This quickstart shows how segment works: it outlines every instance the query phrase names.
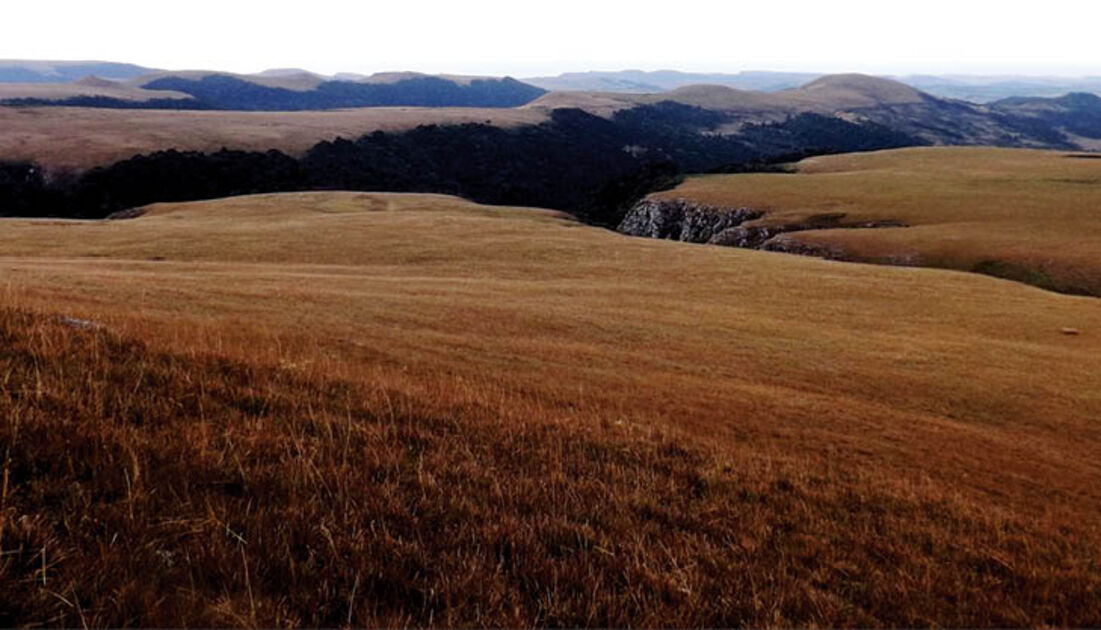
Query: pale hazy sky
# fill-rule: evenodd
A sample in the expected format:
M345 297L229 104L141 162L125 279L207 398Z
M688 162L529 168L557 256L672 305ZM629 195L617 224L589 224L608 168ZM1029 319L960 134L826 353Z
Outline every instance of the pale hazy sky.
M914 2L848 0L720 2L693 0L636 1L564 0L525 1L481 0L442 2L414 0L378 2L329 0L269 1L217 0L5 0L0 7L0 59L85 59L124 61L172 69L198 68L250 72L276 67L300 67L319 72L396 70L525 76L591 69L611 70L628 68L731 72L751 70L859 71L877 73L996 73L1101 75L1100 1L929 0Z

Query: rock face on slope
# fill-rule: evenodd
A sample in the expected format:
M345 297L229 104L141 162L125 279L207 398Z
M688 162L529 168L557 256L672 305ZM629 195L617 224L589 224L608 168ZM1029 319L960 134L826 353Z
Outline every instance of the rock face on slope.
M891 220L869 221L845 221L846 213L828 213L811 216L793 223L756 224L767 213L763 209L747 207L721 207L708 205L685 199L662 199L648 198L639 202L627 213L617 229L620 233L635 236L705 244L793 253L835 259L846 259L845 253L831 248L803 243L780 236L792 232L834 229L906 227L904 222Z
M697 243L715 243L726 231L739 227L744 222L762 217L765 211L749 208L725 208L706 205L683 199L664 200L644 199L635 205L626 215L616 230L629 235Z

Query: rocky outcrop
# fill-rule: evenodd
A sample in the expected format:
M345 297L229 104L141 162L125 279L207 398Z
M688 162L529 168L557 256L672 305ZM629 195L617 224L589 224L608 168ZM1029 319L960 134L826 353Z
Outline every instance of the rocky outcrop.
M845 221L846 213L825 213L803 218L797 222L762 225L750 225L765 216L765 210L747 207L720 207L703 204L685 199L651 199L643 199L631 209L617 228L619 232L635 236L809 255L840 260L845 259L845 253L834 247L804 243L782 236L792 232L811 230L867 228L906 227L904 222L892 220L864 221Z
M762 217L764 211L748 208L729 208L717 207L681 199L664 200L654 199L644 199L635 205L626 215L618 227L617 231L629 235L697 243L708 243L729 229L738 227L744 222Z
M787 231L784 226L769 227L761 226L751 227L739 226L726 229L713 237L708 243L712 244L733 247L757 249L761 247L776 235Z

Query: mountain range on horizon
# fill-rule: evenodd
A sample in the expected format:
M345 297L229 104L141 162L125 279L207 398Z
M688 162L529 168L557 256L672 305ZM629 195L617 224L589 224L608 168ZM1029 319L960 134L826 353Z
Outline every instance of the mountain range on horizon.
M413 72L381 72L370 74L343 72L327 75L298 68L275 68L249 74L209 70L187 71L168 71L129 63L92 61L0 60L0 83L55 84L73 83L92 77L131 85L151 82L148 77L181 76L199 78L209 75L223 75L237 77L271 87L293 89L312 89L325 82L392 83L399 79L434 77L467 85L473 80L499 80L512 77L467 76ZM521 77L514 80L548 91L572 91L651 94L667 92L691 85L720 85L742 90L775 92L799 87L830 73L777 71L689 72L672 69L649 71L634 69L608 71L567 72L552 76ZM1101 76L1070 77L1020 74L990 75L946 74L908 74L904 75L876 75L906 84L938 97L962 100L982 104L1013 97L1055 97L1075 92L1101 94Z
M745 90L772 92L796 88L816 79L833 73L763 71L743 71L735 73L695 73L669 69L653 71L631 70L572 72L551 76L523 78L525 82L552 91L592 91L626 93L659 93L697 84L720 85ZM1068 77L1033 75L908 74L904 75L876 75L906 84L938 97L963 100L975 103L987 103L1010 97L1055 97L1075 92L1101 93L1101 76Z
M671 86L680 81L705 80L659 91L551 90L516 79L395 72L327 77L296 69L274 69L251 75L206 71L151 71L145 67L130 78L109 78L93 74L70 82L0 82L0 107L74 107L138 110L182 110L288 112L389 107L424 108L415 118L422 124L432 124L431 108L464 108L488 122L494 110L526 111L536 125L558 110L574 110L641 130L641 136L674 134L690 144L710 138L744 138L752 146L755 126L780 125L804 135L789 144L794 150L828 152L853 145L846 133L886 139L890 145L979 145L1101 151L1101 99L1096 92L1082 91L1056 96L1010 96L983 103L944 97L895 79L860 74L814 75L763 73L697 76L673 71L651 74ZM53 77L96 69L94 62L25 62L20 68ZM716 83L724 75L752 81L755 90ZM104 74L135 74L140 67L109 64ZM0 62L0 68L16 68L14 62ZM840 128L855 123L861 129ZM877 146L878 141L857 145Z

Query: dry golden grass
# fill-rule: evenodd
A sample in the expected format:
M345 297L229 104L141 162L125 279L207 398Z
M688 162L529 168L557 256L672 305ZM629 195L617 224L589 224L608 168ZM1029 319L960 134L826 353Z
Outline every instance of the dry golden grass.
M0 158L7 160L32 160L52 169L103 166L140 154L169 149L203 151L216 151L222 148L263 151L277 149L292 154L299 154L321 141L338 137L353 138L378 130L386 131L410 129L419 125L434 124L490 123L503 126L536 124L545 120L545 113L536 110L460 108L370 108L317 112L236 112L133 110L49 107L21 108L0 107Z
M676 189L655 196L686 198L717 205L751 206L769 209L766 217L750 225L798 223L816 215L843 213L845 222L900 220L912 227L887 229L814 230L782 235L779 241L808 247L836 258L893 264L905 264L983 272L1065 292L1101 295L1101 159L1085 159L1058 152L979 148L922 148L814 158L798 163L796 175L768 174L696 176Z
M145 217L119 222L13 221L0 222L0 291L9 307L0 318L0 439L7 485L0 503L0 623L144 625L821 625L1084 626L1101 624L1101 389L1101 312L1095 302L972 274L875 266L622 237L540 210L483 207L442 196L317 193L155 206ZM103 329L73 330L58 315L95 320Z
M165 90L152 90L110 81L88 79L69 83L0 83L0 100L17 99L35 99L58 100L82 96L99 96L124 100L143 101L153 99L171 99L188 98L187 93Z
M814 112L827 114L843 110L856 110L884 105L902 105L923 103L924 99L921 92L901 82L860 74L840 74L821 77L800 87L774 92L737 89L721 85L689 85L665 92L648 94L616 93L584 91L557 91L546 94L523 107L539 109L576 107L608 118L617 111L641 104L652 104L670 101L702 108L738 114L740 119L737 124L724 127L732 130L747 121L780 120L797 112Z

